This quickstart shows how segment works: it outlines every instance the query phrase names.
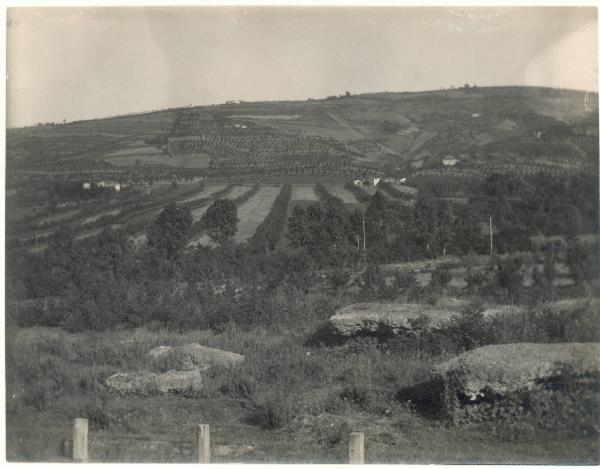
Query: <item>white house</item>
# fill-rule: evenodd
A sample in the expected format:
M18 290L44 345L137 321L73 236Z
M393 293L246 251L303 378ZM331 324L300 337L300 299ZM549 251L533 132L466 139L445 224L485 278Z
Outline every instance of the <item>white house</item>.
M445 157L442 162L446 166L453 166L457 164L458 162L458 160L456 158L452 157Z
M86 190L90 189L91 187L91 183L89 182L84 182L83 185L83 189Z
M98 188L99 187L105 187L114 189L115 192L119 192L121 188L121 184L117 182L109 181L101 181L97 183Z
M374 179L355 180L354 179L353 184L358 187L368 186L373 185L373 186L377 186L381 180L381 178L372 178Z

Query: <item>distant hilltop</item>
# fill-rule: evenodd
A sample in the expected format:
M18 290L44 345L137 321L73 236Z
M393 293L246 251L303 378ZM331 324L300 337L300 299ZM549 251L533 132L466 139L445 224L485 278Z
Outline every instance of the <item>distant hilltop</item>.
M531 87L482 87L467 85L457 88L415 92L383 92L354 95L348 92L318 100L259 102L232 101L219 105L183 107L130 115L7 130L7 166L13 171L80 171L179 172L195 176L241 177L303 177L312 181L321 178L349 181L374 177L441 176L478 178L494 173L534 174L540 172L555 174L571 174L598 167L598 94L572 90ZM109 173L102 178L115 179Z

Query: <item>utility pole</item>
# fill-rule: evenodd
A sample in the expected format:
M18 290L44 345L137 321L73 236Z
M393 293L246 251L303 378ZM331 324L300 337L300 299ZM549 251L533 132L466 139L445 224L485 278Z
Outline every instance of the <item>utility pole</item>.
M490 256L494 255L493 254L493 243L492 218L490 215L489 220L489 227L490 245Z
M366 263L366 242L365 225L365 221L363 216L362 221L363 239L363 255L365 263Z

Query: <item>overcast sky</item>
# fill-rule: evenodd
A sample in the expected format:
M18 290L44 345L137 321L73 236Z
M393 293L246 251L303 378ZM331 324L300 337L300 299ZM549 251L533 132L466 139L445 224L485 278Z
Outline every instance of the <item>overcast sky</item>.
M231 99L270 100L318 98L345 92L404 91L435 89L468 83L480 85L536 85L593 90L598 90L597 18L595 8L506 8L413 8L291 8L283 7L139 8L10 8L7 20L8 126L106 116L169 107L220 103Z

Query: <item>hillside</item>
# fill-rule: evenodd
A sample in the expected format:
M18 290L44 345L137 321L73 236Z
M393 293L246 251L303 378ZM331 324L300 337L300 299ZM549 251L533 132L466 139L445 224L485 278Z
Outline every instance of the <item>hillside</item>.
M347 180L372 174L434 174L438 173L480 175L494 172L567 174L597 167L598 151L598 95L559 89L515 87L489 88L469 88L423 92L366 94L305 101L236 103L169 110L133 115L7 130L7 170L16 175L55 173L69 174L91 172L120 179L186 174L225 177Z
M7 458L12 461L75 461L73 419L88 418L90 462L197 462L195 432L199 424L209 424L212 462L345 463L350 432L364 432L366 463L462 463L597 464L600 453L600 366L592 357L600 341L600 299L597 96L546 88L468 88L418 93L380 93L301 102L237 103L8 130L7 154L5 306L6 314Z

